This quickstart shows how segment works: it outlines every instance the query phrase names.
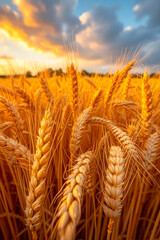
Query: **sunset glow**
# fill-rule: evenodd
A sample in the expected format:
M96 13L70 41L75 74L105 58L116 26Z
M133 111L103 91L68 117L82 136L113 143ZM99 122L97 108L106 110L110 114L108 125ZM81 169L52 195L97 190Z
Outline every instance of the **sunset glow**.
M76 47L80 64L80 68L84 67L89 70L95 69L95 71L107 71L107 66L114 62L122 53L122 50L132 48L133 50L143 48L142 57L149 51L150 55L143 63L150 66L159 64L160 58L160 40L159 33L160 19L158 11L160 3L158 0L154 0L154 5L151 0L146 0L142 2L132 0L119 2L118 0L112 1L83 1L71 0L67 1L63 0L54 1L32 0L8 0L4 1L0 0L0 62L1 66L0 70L2 74L3 65L7 64L6 59L12 63L31 68L33 62L38 66L42 65L56 67L57 62L64 70L66 53L65 46L69 46L71 42Z
M0 0L0 240L137 240L160 240L160 118L160 0Z

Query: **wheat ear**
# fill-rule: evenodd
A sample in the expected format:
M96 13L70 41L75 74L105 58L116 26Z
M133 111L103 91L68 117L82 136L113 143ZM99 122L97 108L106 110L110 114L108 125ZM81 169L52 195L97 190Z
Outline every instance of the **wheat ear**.
M115 89L115 92L117 92L123 82L124 79L129 71L133 66L135 64L135 60L133 60L127 64L119 73L119 77L118 77Z
M85 183L85 189L90 195L93 192L96 186L97 182L97 173L96 160L97 159L93 158L89 165L89 168L87 173L87 177Z
M14 125L17 129L19 131L22 133L24 129L23 121L15 104L14 106L13 103L9 101L8 101L2 96L0 96L0 102L2 102L6 108L8 112L12 118L14 123Z
M130 62L121 70L119 76L120 74L120 79L124 79L125 76L126 78L126 76L131 69L134 65L135 64L135 60L133 60Z
M97 117L91 117L88 121L88 123L96 124L100 124L106 126L108 129L116 138L122 146L124 150L128 155L129 152L136 161L138 160L138 154L136 146L134 144L128 135L122 130L116 126L111 121L103 118Z
M25 211L26 217L26 224L32 232L32 233L36 234L36 233L40 228L42 220L42 211L44 203L45 194L46 186L46 180L47 172L50 156L51 139L52 129L52 121L53 123L51 111L46 109L44 117L41 122L41 126L39 130L39 134L36 147L36 152L34 156L34 158L31 175L29 186L29 190L28 195L26 198L26 207Z
M86 130L86 125L88 121L88 120L91 115L93 108L94 107L90 107L86 109L85 109L78 118L76 122L74 124L72 130L70 145L71 161L71 163L77 158L81 147L81 143L83 135Z
M111 99L116 86L119 75L119 73L117 70L116 72L112 78L112 81L107 90L105 97L105 104L109 104L108 103Z
M19 162L21 167L21 164L24 162L25 165L29 165L29 159L32 163L33 159L33 156L28 148L27 148L23 145L19 143L13 139L11 138L7 138L0 133L0 147L2 152L8 153L8 159L9 159L11 163Z
M51 92L48 86L48 85L47 81L43 78L41 76L41 84L45 94L49 102L51 102L53 99L52 93Z
M74 165L72 173L70 174L66 183L66 186L63 192L63 195L60 206L58 209L58 235L60 240L71 240L75 238L75 234L76 226L78 225L81 215L81 208L83 200L84 184L87 177L87 173L89 169L89 165L93 158L93 154L90 150L84 154L80 155L76 161L75 165Z
M5 123L1 123L0 126L0 131L4 131L9 128L13 126L13 123L11 122L3 122Z
M61 129L64 130L67 126L72 115L72 108L70 104L70 103L67 105L66 105L63 111L62 116L62 120Z
M130 74L129 73L124 81L123 89L122 94L122 99L125 100L126 100L127 96L130 83L132 75Z
M103 94L103 90L102 89L98 89L95 93L93 98L90 104L91 107L92 105L93 109L94 111L98 106L102 98Z
M159 146L160 146L159 144L160 138L158 133L156 132L152 134L147 140L144 146L144 151L143 151L145 159L144 160L145 168L147 168L147 170L150 170L152 167L157 158L159 151Z
M89 78L84 77L85 80L92 86L93 86L94 89L98 90L98 88L94 82Z
M140 126L142 130L141 133L142 137L147 137L148 135L148 131L150 127L152 114L152 94L150 90L150 88L148 82L148 76L146 72L145 72L143 77L142 84L142 104L141 121L141 126Z
M35 107L32 100L28 94L25 90L20 88L19 86L15 86L16 91L20 96L22 98L24 103L26 103L27 107L32 111L36 110L35 109Z
M70 73L72 84L72 91L73 99L72 97L73 104L72 102L74 117L76 118L78 113L79 95L79 88L78 84L77 73L75 69L73 64L71 64Z
M0 85L0 91L2 91L2 92L11 96L15 96L16 94L14 91L8 88L3 86L4 85Z
M107 239L110 239L111 234L114 221L114 219L119 217L121 214L122 209L123 205L122 203L124 187L125 169L125 162L121 148L116 146L112 146L110 150L109 158L107 162L108 163L108 167L105 171L104 192L104 202L103 209L106 215L110 218L108 226L108 230Z

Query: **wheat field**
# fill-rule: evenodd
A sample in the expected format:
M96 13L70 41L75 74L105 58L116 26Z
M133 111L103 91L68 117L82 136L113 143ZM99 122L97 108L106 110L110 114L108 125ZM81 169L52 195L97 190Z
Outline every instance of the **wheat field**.
M82 75L76 68L76 64L70 64L67 69L67 73L60 76L49 77L47 71L42 72L38 78L27 78L23 75L18 78L11 76L7 79L0 79L0 239L8 240L13 239L45 240L49 239L70 240L76 239L97 240L160 240L160 93L160 77L157 73L153 79L146 70L139 78L133 78L130 70L136 65L134 60L117 70L113 75L101 76L97 74L92 77Z

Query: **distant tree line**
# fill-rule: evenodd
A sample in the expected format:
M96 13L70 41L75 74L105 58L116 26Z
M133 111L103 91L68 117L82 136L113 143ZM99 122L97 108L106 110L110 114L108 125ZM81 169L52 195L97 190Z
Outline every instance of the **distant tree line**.
M48 77L53 77L54 73L57 76L67 75L65 74L67 73L63 72L62 68L61 68L54 70L51 68L49 68L44 71L40 72L37 73L37 75L33 75L31 71L27 71L25 75L23 75L27 78L41 76L42 73L46 72ZM81 70L81 74L82 76L93 77L96 75L99 76L106 76L110 77L113 75L109 73L103 74L101 73L89 72L85 70ZM144 75L142 74L132 74L133 77L138 78L140 78ZM157 78L159 74L154 73L150 74L150 76L151 78L157 76ZM6 78L9 76L5 75L0 75L0 78ZM15 74L14 77L17 78L21 75L19 74Z

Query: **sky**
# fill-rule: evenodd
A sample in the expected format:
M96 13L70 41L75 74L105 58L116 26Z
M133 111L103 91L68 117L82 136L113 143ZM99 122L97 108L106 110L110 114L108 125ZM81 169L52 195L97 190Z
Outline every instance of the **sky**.
M32 70L33 72L43 68L52 67L53 69L60 68L65 69L71 57L75 58L75 52L79 68L91 71L105 72L112 67L117 59L122 56L126 49L130 52L130 58L134 57L134 52L141 49L141 57L146 56L143 62L143 66L148 66L148 70L160 65L160 16L159 12L160 6L160 0L72 0L0 0L0 73L9 71L8 64L13 71L20 71Z

